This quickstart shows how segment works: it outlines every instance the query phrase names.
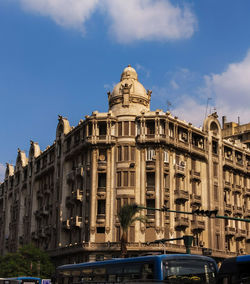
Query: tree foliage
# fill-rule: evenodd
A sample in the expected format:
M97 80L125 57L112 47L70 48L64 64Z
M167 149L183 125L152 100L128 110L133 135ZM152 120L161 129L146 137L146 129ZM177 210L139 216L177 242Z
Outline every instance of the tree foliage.
M136 216L136 214L142 209L140 208L139 208L137 204L125 204L120 210L118 214L118 218L120 223L120 226L122 230L121 243L121 253L122 257L126 257L127 253L127 248L126 243L127 245L127 240L128 230L131 225L136 221L145 222L146 220L144 216Z
M0 277L5 277L28 276L32 276L44 278L51 278L51 276L54 271L54 267L48 255L43 251L37 248L34 245L30 244L22 247L15 253L10 253L5 255L0 258Z

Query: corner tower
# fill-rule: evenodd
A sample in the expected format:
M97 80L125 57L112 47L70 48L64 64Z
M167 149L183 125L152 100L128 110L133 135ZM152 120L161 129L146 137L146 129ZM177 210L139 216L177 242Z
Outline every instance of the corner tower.
M150 111L150 105L151 91L145 89L142 84L138 80L138 76L136 70L129 65L122 72L120 81L113 89L112 93L108 92L109 109L113 114L117 116L122 115L135 115L143 111Z

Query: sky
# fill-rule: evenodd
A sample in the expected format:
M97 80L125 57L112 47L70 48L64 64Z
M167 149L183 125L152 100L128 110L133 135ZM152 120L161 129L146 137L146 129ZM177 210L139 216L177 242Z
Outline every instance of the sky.
M161 109L165 111L169 110L172 114L197 126L201 127L206 114L216 111L220 117L226 115L228 121L238 121L239 116L241 124L250 122L250 0L244 0L123 0L0 0L0 177L3 181L6 162L15 165L18 147L28 155L31 140L38 142L42 150L54 142L59 115L67 117L72 127L94 111L104 112L108 110L107 92L112 90L114 85L119 82L122 71L129 64L136 69L140 81L146 89L152 90L151 110Z

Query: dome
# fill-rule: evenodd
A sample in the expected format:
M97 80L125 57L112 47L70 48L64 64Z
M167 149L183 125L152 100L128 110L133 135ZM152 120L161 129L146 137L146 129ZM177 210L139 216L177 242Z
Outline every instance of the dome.
M132 67L129 64L123 71L121 75L120 82L116 84L112 92L113 93L109 93L109 105L111 110L118 109L118 107L121 111L123 107L130 108L136 108L134 107L140 105L143 107L137 107L138 111L144 109L149 109L150 98L151 92L146 90L142 84L138 80L138 76L136 70Z

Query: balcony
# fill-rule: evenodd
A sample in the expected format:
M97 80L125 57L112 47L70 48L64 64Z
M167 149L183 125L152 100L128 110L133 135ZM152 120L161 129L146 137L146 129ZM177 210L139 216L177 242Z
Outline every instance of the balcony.
M224 203L224 212L231 214L232 213L232 209L234 207L230 204Z
M146 189L146 195L149 196L154 196L155 194L155 187L153 186L147 186Z
M74 191L73 194L73 198L77 201L81 201L82 203L83 197L83 190L78 189Z
M244 196L246 197L250 197L250 188L245 188Z
M187 201L189 200L189 196L188 191L180 190L175 190L175 192L174 190L175 200L178 204L178 202L182 203Z
M192 180L200 182L201 181L200 172L193 170L191 170L190 173L191 180Z
M228 237L233 237L235 235L236 231L237 230L233 227L228 226L226 227L225 228L225 235Z
M192 194L191 197L191 204L197 206L201 206L202 202L201 201L201 196L200 195Z
M241 215L239 216L243 215L243 208L238 206L233 206L233 211L234 215Z
M81 228L82 226L82 217L78 216L74 216L76 217L71 217L70 222L71 225L75 227Z
M250 209L245 209L244 212L244 218L245 218L249 219L250 217Z
M62 221L62 228L66 230L69 230L70 228L70 220L68 219L64 221Z
M247 231L246 238L246 242L249 243L250 241L250 231Z
M176 230L182 230L186 229L189 225L189 219L184 217L176 217L175 220L175 226Z
M204 230L205 230L205 221L195 220L191 220L191 225L192 231L200 232Z
M185 175L185 162L181 162L180 164L176 164L175 167L175 175L182 176L184 177Z
M242 239L246 238L247 234L246 230L239 229L236 231L235 238L237 240L244 240Z
M242 189L240 185L237 185L233 184L232 188L232 192L236 194L238 194L242 193Z
M230 191L232 189L231 182L227 181L224 181L224 189Z

